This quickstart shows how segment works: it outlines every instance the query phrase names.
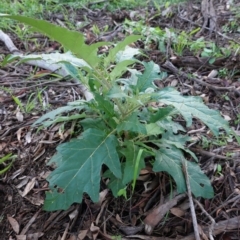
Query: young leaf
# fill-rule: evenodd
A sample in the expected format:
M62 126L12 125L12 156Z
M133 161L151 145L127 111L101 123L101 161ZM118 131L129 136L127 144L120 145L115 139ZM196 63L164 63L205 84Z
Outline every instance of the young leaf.
M95 99L97 103L97 109L101 111L107 116L111 118L112 117L116 116L116 112L114 110L114 105L108 98L107 100L102 96L96 93L93 95L95 95Z
M231 130L228 125L228 122L221 117L218 111L210 109L203 103L201 98L197 97L186 96L181 96L179 92L172 88L165 88L155 94L155 98L159 100L159 101L168 105L171 105L175 107L184 118L187 122L187 126L190 126L192 123L192 118L193 116L197 118L198 118L210 128L213 133L216 137L219 133L219 129L223 127L228 134Z
M125 185L132 181L134 177L133 173L136 172L138 177L141 168L142 170L145 166L144 158L146 154L142 154L141 157L140 161L138 166L136 166L136 161L138 153L140 149L137 145L135 145L133 141L126 141L124 145L126 146L119 151L125 156L125 162L123 170L123 177L122 181Z
M14 159L18 156L14 155L12 156L11 152L10 154L5 155L4 157L0 158L0 164L4 163L5 161L6 165L3 169L0 169L0 175L4 173L9 170L12 165L14 161ZM7 162L11 160L11 162L7 163Z
M112 62L115 62L117 53L122 50L128 45L140 39L142 37L138 35L132 35L127 37L123 40L124 41L119 42L115 47L110 50L108 55L104 60L104 65L107 66Z
M39 124L43 124L46 123L47 118L48 119L55 120L57 116L65 112L68 112L74 110L81 110L86 106L63 106L65 107L60 107L56 109L45 114L32 124L33 127ZM45 126L48 126L52 124L53 122L54 121L50 121L51 123L48 122Z
M149 136L154 135L158 135L163 133L164 131L164 129L160 127L157 123L149 123L151 124L146 124L146 128L147 134L145 134Z
M86 192L95 203L99 200L99 193L101 172L101 168L104 163L117 178L121 178L121 167L116 149L118 143L116 137L113 135L108 135L103 131L95 129L89 129L83 133L79 139L75 139L70 142L62 144L57 148L57 156L54 156L54 161L56 161L57 168L52 172L48 178L50 185L50 191L46 193L46 199L44 203L44 209L49 211L61 209L67 209L73 202L81 202L83 193Z
M157 112L153 114L150 115L150 122L153 123L154 123L161 120L166 118L168 116L173 112L174 108L170 106L166 106L168 107L160 108L159 108Z
M106 95L107 97L111 99L113 98L117 99L118 98L122 99L123 98L127 98L128 96L127 94L122 91L121 87L115 84L114 85L109 91Z
M128 46L127 45L123 51L119 51L116 55L116 62L121 62L125 60L133 60L135 55L141 54L142 53L138 50L140 49L130 47Z
M138 118L137 113L134 112L129 116L122 122L117 126L117 130L119 134L122 131L128 131L142 134L146 134L147 133L145 125L140 123Z
M178 131L186 132L184 128L179 123L172 121L172 118L170 117L168 117L161 120L156 123L160 126L158 127L160 127L168 131L168 132L172 132L176 134L178 133Z
M118 77L122 76L122 74L126 72L127 68L127 66L131 65L137 61L131 60L124 60L124 61L117 63L117 64L110 74L110 79L113 80L117 79Z
M60 43L66 48L72 52L75 55L80 58L85 60L88 64L92 66L96 66L100 60L97 55L98 48L103 45L105 45L109 43L102 42L96 43L89 46L84 43L84 35L79 32L75 31L71 31L67 29L53 24L43 20L38 20L24 16L16 15L0 14L0 16L10 18L21 22L33 27L34 28L38 31L54 39Z

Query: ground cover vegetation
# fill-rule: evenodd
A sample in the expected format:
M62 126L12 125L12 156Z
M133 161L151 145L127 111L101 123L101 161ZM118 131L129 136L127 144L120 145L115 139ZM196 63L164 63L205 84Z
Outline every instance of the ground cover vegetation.
M144 234L170 238L193 239L223 237L237 237L238 233L230 231L237 228L238 210L232 210L226 221L226 211L219 208L225 215L217 215L216 205L221 200L223 207L233 208L227 203L237 200L239 145L239 72L238 57L239 47L238 38L239 30L236 23L239 18L237 4L229 6L227 1L218 6L212 1L193 2L188 10L186 3L160 3L156 1L143 2L129 1L105 3L45 1L37 4L29 0L16 2L10 11L8 2L0 3L4 6L1 17L1 29L6 31L19 42L18 50L14 45L11 51L6 39L1 38L13 55L1 53L2 83L1 92L2 136L0 161L1 167L1 191L8 194L8 202L3 204L1 219L6 236L47 239L50 234L53 239L92 239L98 237L113 239L131 236L147 239ZM41 223L39 227L33 224L26 229L27 219L11 212L9 199L16 198L17 194L33 208L24 203L25 209L32 209L32 220ZM217 26L217 14L223 14L222 5L233 15L221 27ZM203 26L185 15L192 11L196 16L203 16ZM52 229L52 218L69 224L62 228ZM45 224L44 211L59 211L49 214ZM24 78L20 81L13 80L16 74ZM15 195L8 193L12 185L15 190ZM87 217L78 217L82 211ZM188 219L186 214L191 215L192 222ZM230 233L224 233L229 225ZM17 137L14 141L10 132ZM206 7L211 10L206 15ZM19 53L20 49L28 54ZM228 185L221 191L223 184ZM26 163L22 160L30 157ZM206 217L200 217L201 211ZM177 219L182 219L180 226ZM26 67L27 63L34 67ZM189 24L187 29L183 24ZM18 66L24 66L22 71ZM29 153L23 150L27 147ZM124 206L124 211L118 210Z

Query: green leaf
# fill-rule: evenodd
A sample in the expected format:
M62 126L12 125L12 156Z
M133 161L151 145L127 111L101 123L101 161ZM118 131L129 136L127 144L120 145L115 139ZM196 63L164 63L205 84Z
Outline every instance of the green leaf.
M128 131L142 134L146 134L147 133L145 125L139 122L138 116L136 112L134 112L129 116L122 122L117 126L117 130L119 134L122 131Z
M94 93L95 97L95 101L97 102L97 109L101 111L103 112L101 113L103 113L109 117L113 117L117 114L116 113L114 110L114 104L108 99L106 99L102 96L96 93Z
M135 89L139 91L139 92L143 92L148 88L155 88L154 84L154 80L159 79L159 75L160 69L158 65L151 61L152 62L143 62L144 67L145 65L145 70L143 74L138 76L138 79L137 84Z
M32 124L33 127L39 124L44 124L44 122L46 123L45 126L49 126L54 122L52 121L48 121L48 122L45 120L49 119L53 120L57 118L57 116L65 112L68 112L74 110L81 110L86 106L73 106L69 105L69 106L60 107L56 109L45 114Z
M187 161L186 168L187 166L187 172L189 179L191 190L195 197L201 197L209 199L210 198L214 197L214 191L211 185L211 183L208 177L203 173L198 164L191 162Z
M45 127L49 127L49 126L54 124L56 123L67 122L73 120L82 119L86 117L86 113L85 112L81 114L72 114L68 116L60 116L55 118L54 120L50 121L45 121L41 124Z
M121 90L120 86L116 85L115 83L114 85L107 94L107 97L110 98L122 98L120 99L124 98L126 98L129 96Z
M108 171L104 172L103 177L108 178L110 179L108 183L108 188L111 189L112 193L114 197L118 197L119 196L118 194L120 190L125 188L126 186L124 183L123 185L122 178L117 178L116 175L115 177L111 171L107 170ZM122 166L124 165L123 163Z
M86 61L89 65L94 66L96 66L100 60L97 55L98 48L101 46L108 44L108 43L101 42L93 44L89 46L84 43L84 35L79 32L75 31L71 31L67 29L53 24L43 20L38 20L31 18L23 16L18 15L14 15L0 14L0 16L10 18L21 22L33 27L34 28L38 31L54 39L60 43L66 48L72 52L73 54L82 59Z
M167 147L163 146L158 150L156 152L156 159L152 169L156 172L164 171L172 176L176 183L178 192L182 193L186 191L186 186L185 179L184 175L182 171L182 162L184 158L182 151L175 147L171 145ZM187 173L188 175L192 193L197 197L212 198L214 192L210 181L197 164L187 161Z
M179 123L172 121L172 118L170 117L168 117L162 120L157 122L157 123L161 128L165 129L170 132L172 132L176 134L179 132L177 131L181 131L185 132L185 130Z
M111 71L110 75L110 79L113 80L114 80L123 75L123 72L124 74L127 70L127 68L130 64L131 65L137 61L134 60L124 60L124 61L117 63L117 64L113 70Z
M108 135L103 131L95 129L89 129L83 133L79 139L75 139L70 142L62 144L57 148L57 156L54 156L54 160L57 166L57 168L52 172L48 178L50 191L46 193L46 199L44 203L44 209L49 211L61 209L67 209L72 203L76 202L78 203L82 201L82 196L84 192L88 194L95 203L99 200L99 193L101 172L101 168L104 163L117 178L121 178L121 167L116 149L118 143L116 137L110 134Z
M108 55L104 60L105 66L108 66L111 62L115 62L117 53L122 50L124 50L126 46L140 39L142 37L138 35L132 35L127 37L123 40L124 41L119 42L115 47L110 50Z
M95 99L97 104L96 105L96 111L101 114L100 115L103 121L104 121L113 129L115 129L117 124L116 123L114 120L114 117L118 117L118 113L115 111L114 110L114 105L111 101L110 99L106 99L102 96L96 93L95 94Z
M90 118L86 118L82 120L81 119L80 123L84 129L84 131L85 131L90 128L94 129L105 130L107 129L107 127L102 120L103 119L97 118L96 119Z
M116 55L116 62L121 62L125 60L133 60L135 55L141 54L142 53L138 50L140 49L130 47L128 46L127 45L123 51L119 51Z
M228 125L228 122L222 118L218 111L210 109L203 103L201 98L199 97L186 96L181 96L179 92L172 88L166 88L156 93L155 98L158 98L159 101L168 105L171 105L175 107L184 118L186 121L188 127L192 124L192 118L193 116L199 119L204 123L210 128L214 135L218 136L220 128L224 128L227 133L231 131Z
M71 52L61 53L55 52L57 53L41 54L42 55L36 54L31 54L24 56L21 57L22 59L27 60L38 59L42 59L48 63L48 64L65 63L66 63L72 66L72 67L87 68L92 68L82 59L80 59L74 56L73 56Z
M182 160L184 157L182 151L175 147L170 145L170 146L166 147L166 146L161 147L156 153L155 161L153 165L153 171L158 172L164 171L171 175L175 181L177 185L177 189L179 193L185 192L186 190L185 179L182 170Z
M156 122L164 119L168 116L173 112L174 108L170 106L166 106L168 107L160 108L159 108L157 112L153 114L150 115L150 121L151 123L155 123Z
M164 129L160 127L157 123L149 123L151 124L147 124L146 127L147 135L149 136L154 135L158 135L163 133L164 131Z
M8 154L4 156L5 157L0 158L0 164L1 164L10 159L12 155L11 153Z
M191 155L196 162L198 162L198 160L195 154L184 146L188 140L189 141L190 141L190 137L186 135L179 134L177 135L172 133L172 132L167 131L163 133L162 136L160 147L161 147L161 144L166 145L164 146L174 145L175 147L184 151Z
M135 171L138 178L140 171L140 170L144 168L145 166L144 157L147 155L142 153L140 161L138 166L136 166L136 161L138 153L140 149L137 145L135 145L133 141L127 141L123 144L125 145L120 151L125 157L125 162L123 170L123 177L122 181L125 185L132 181L134 177L134 173Z
M0 158L0 164L4 163L4 161L7 165L7 166L0 170L0 175L3 174L10 169L14 161L17 156L15 155L13 155L10 153L4 156L5 157ZM10 160L12 161L10 163L6 163L7 161L11 161Z

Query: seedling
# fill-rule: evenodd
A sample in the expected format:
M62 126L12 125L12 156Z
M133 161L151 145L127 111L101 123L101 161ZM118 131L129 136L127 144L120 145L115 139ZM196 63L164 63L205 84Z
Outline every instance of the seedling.
M4 166L2 167L0 167L0 175L3 174L8 171L11 167L14 161L17 156L18 155L12 155L11 153L4 156L5 157L0 158L0 166Z
M213 189L209 180L196 163L197 159L194 153L185 147L189 137L184 134L185 130L182 126L173 121L173 116L181 114L185 120L188 128L192 123L192 117L196 117L209 127L213 134L218 136L220 127L224 129L228 135L231 131L227 121L223 119L217 111L209 109L203 102L201 98L183 96L176 90L172 88L158 89L154 84L154 80L162 80L167 73L162 72L159 66L153 62L142 62L134 58L140 53L137 49L131 48L128 45L140 39L138 35L128 36L122 41L112 47L106 56L98 56L98 47L105 45L111 45L111 43L99 42L89 46L84 43L84 38L81 33L68 30L41 20L36 20L21 16L8 16L31 26L60 42L64 48L69 50L77 57L85 62L84 66L78 68L70 61L66 62L64 67L73 78L78 79L91 91L94 97L91 101L77 101L66 106L55 110L38 119L33 126L41 124L47 126L63 119L62 114L67 112L69 116L62 121L69 121L73 119L81 125L82 131L78 137L58 146L56 155L54 155L49 164L56 163L56 168L48 178L50 191L46 192L44 209L49 211L68 208L73 202L81 202L83 194L87 193L94 202L99 201L100 181L102 176L109 179L108 187L112 190L113 195L117 197L120 190L125 188L132 183L133 191L140 171L145 168L146 160L149 165L152 161L152 168L154 172L167 172L175 181L177 190L181 193L186 191L185 179L182 170L182 162L186 154L194 161L189 161L186 168L193 194L197 197L213 198ZM136 63L141 64L143 70L139 71L135 67ZM79 113L71 113L72 109ZM154 108L150 105L160 106ZM107 167L102 169L103 164ZM100 171L104 171L103 176Z

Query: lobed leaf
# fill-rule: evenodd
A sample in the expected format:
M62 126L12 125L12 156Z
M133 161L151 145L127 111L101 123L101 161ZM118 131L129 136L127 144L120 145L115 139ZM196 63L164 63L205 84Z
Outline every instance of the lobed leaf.
M193 116L199 119L208 126L213 133L216 137L219 133L219 128L224 128L228 134L231 130L228 125L228 122L222 118L218 111L210 109L203 103L201 98L188 96L187 97L180 95L180 93L174 89L172 88L165 88L155 94L154 98L165 104L174 106L178 111L184 118L189 127L192 123L192 118Z
M184 157L182 151L174 146L169 145L168 147L162 146L156 153L156 159L153 168L154 172L165 171L172 176L175 181L177 185L177 189L180 194L186 191L185 177L182 171L182 160ZM207 177L201 170L199 166L195 163L187 162L187 173L189 176L189 180L192 192L196 197L212 198L214 196L214 192L210 181Z
M203 173L198 164L191 162L188 161L186 165L187 165L187 171L189 179L191 190L195 197L201 197L206 198L208 199L213 197L214 195L214 191L211 185L209 178Z
M34 28L38 31L54 39L60 43L66 48L72 52L73 54L82 59L86 61L89 65L94 66L96 66L100 60L100 59L97 55L98 48L103 45L107 45L109 43L104 42L100 42L93 44L89 46L84 43L84 35L79 32L75 31L71 31L67 29L48 22L44 20L38 20L24 16L16 15L0 14L0 16L10 18L19 21L28 25Z
M154 80L155 80L159 78L160 69L158 65L151 61L152 62L143 62L143 64L145 67L145 69L142 75L138 75L138 80L135 89L139 91L140 92L144 92L146 89L151 88L155 88L154 84Z
M50 191L46 193L46 199L44 203L44 209L48 211L63 209L67 209L72 203L76 202L78 203L82 201L82 196L84 192L88 194L93 201L97 202L99 199L99 194L101 171L102 165L104 164L109 167L110 171L118 178L121 178L121 167L116 149L118 145L116 137L110 134L108 135L103 131L95 129L89 129L83 133L79 139L75 139L70 142L59 145L57 149L57 154L53 159L57 167L50 175L48 178Z
M180 150L174 146L170 146L166 147L167 146L162 146L159 150L155 152L156 154L155 161L153 165L153 171L158 172L164 171L171 175L175 181L177 185L177 189L179 193L185 192L186 190L185 179L182 170L182 165L181 159L184 157L181 150Z

